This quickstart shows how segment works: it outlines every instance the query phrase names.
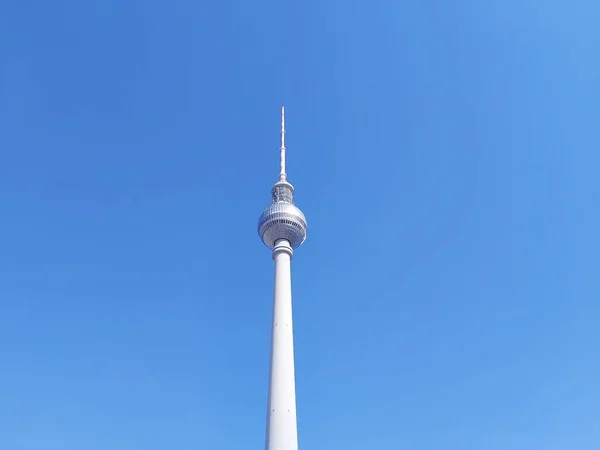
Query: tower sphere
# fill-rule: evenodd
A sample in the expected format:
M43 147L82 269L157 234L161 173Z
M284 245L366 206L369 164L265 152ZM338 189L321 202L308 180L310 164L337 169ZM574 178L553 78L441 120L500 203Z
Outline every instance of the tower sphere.
M293 249L297 248L303 243L306 238L307 232L307 223L304 215L299 208L292 203L293 195L293 186L285 181L276 183L272 190L273 198L273 202L261 215L258 222L258 232L261 239L267 247L273 248L278 240L284 239L288 241Z

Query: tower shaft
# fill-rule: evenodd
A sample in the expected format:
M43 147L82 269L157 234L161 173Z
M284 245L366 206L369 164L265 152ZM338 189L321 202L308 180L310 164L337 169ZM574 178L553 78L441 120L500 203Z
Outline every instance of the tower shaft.
M277 240L272 253L275 264L275 270L272 329L271 336L271 350L266 437L266 450L298 450L296 408L295 381L291 283L291 261L293 250L288 240Z

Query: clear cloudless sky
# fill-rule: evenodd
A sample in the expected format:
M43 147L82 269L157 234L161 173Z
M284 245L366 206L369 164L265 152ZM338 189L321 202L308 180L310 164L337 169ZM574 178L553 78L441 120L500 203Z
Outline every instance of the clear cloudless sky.
M0 450L132 450L261 449L264 443L272 294L273 262L256 234L256 219L270 201L270 189L278 174L280 105L287 105L288 174L309 224L309 236L293 262L299 437L301 450L483 450L592 450L600 448L599 203L600 9L594 1L513 0L493 1L374 0L370 2L322 1L52 1L3 1L0 14Z

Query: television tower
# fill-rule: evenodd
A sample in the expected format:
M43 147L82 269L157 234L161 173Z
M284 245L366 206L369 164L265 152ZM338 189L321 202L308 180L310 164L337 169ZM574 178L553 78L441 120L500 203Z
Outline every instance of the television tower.
M261 239L266 246L272 249L272 257L275 262L275 271L269 383L265 450L298 450L296 407L291 285L291 262L293 251L303 243L307 234L307 224L304 214L293 203L294 187L287 181L286 166L285 127L284 108L282 108L280 160L280 170L279 179L272 188L272 203L261 215L258 222L258 232Z

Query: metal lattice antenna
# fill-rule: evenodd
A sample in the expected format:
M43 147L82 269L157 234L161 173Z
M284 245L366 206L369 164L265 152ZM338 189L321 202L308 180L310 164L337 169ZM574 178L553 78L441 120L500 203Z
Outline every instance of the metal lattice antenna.
M285 119L284 106L282 106L281 113L281 136L280 159L280 181L285 181L287 177L286 172L286 156L285 151L286 153L285 140Z

